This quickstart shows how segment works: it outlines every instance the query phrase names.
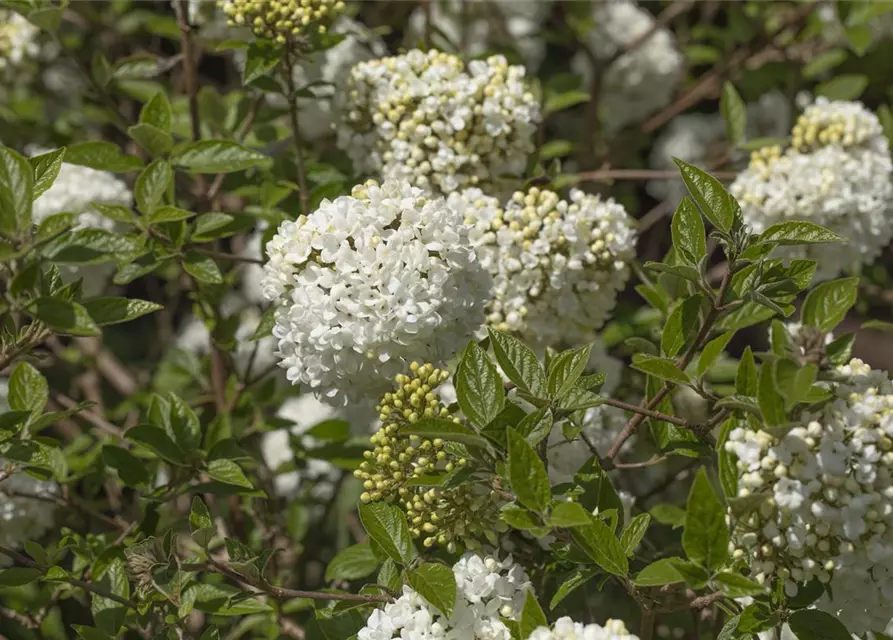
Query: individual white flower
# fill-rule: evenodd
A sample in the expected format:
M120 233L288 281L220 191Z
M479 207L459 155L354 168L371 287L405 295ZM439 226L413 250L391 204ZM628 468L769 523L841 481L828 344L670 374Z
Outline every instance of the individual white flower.
M464 64L460 58L433 50L426 52L413 50L404 55L360 63L351 70L342 111L345 123L338 130L338 144L350 156L357 171L381 177L406 179L415 185L437 193L449 193L459 188L495 181L504 174L520 175L526 166L527 156L534 150L533 135L541 118L539 103L525 85L524 67L509 65L502 55Z
M785 247L785 256L817 260L816 281L830 279L844 271L851 271L874 260L893 237L893 229L888 220L893 200L892 163L888 143L877 117L857 102L818 100L802 114L793 130L791 146L783 152L779 147L769 147L753 153L749 167L736 178L729 190L741 204L744 221L758 233L773 224L793 220L805 220L827 227L847 239L847 243Z
M632 123L637 123L669 104L684 72L684 59L677 46L672 32L662 27L651 33L647 40L625 53L623 51L653 29L655 17L629 0L592 3L594 25L586 36L586 43L598 60L605 61L618 56L604 73L601 84L599 110L605 128L610 131L616 131ZM580 53L572 61L573 70L588 78L592 74L590 57Z
M837 380L828 384L833 398L816 410L805 411L787 433L778 434L741 427L732 430L725 448L737 457L738 495L755 500L754 510L740 518L734 525L731 547L735 557L746 559L758 581L782 580L789 595L797 594L797 585L815 579L828 584L830 595L822 595L816 606L838 616L851 632L858 634L884 627L893 615L893 443L893 384L884 372L873 370L858 359L836 369Z
M470 58L477 58L494 49L494 45L507 44L517 49L523 59L526 69L537 69L545 56L546 42L541 36L542 26L552 8L552 0L497 0L493 1L475 0L463 4L457 0L446 0L432 3L428 11L420 7L411 14L408 26L409 38L414 42L424 37L427 21L431 21L433 46L442 50L454 50L465 43L463 54Z
M17 66L27 59L36 57L40 52L40 46L36 40L41 30L21 15L9 9L0 9L0 71L11 69Z
M724 120L720 114L691 113L678 116L672 120L657 140L649 157L649 164L652 169L677 172L674 157L698 166L707 166L723 157L729 150L729 143ZM758 101L747 105L747 137L751 139L784 137L789 134L791 122L791 107L787 98L779 92L769 92L760 97ZM676 205L688 192L681 178L650 180L646 186L648 193L657 199L667 201Z
M621 205L613 200L572 189L569 201L562 199L554 192L533 187L526 192L516 192L503 210L496 200L485 196L477 188L451 194L447 202L463 213L465 223L472 226L471 238L483 267L493 276L492 296L487 311L487 323L498 330L516 334L535 349L562 344L575 346L591 342L615 305L617 294L629 277L629 264L635 254L636 235L632 220Z
M15 549L20 548L24 542L37 539L53 527L56 507L49 499L58 492L55 483L38 480L19 469L0 483L0 546ZM8 380L4 378L0 380L0 414L9 411L8 399ZM9 463L0 457L0 471L4 471ZM10 564L9 559L5 556L0 555L0 565Z
M308 216L283 223L267 246L268 260L262 285L264 296L276 305L274 335L278 339L280 361L292 383L305 385L333 404L344 404L347 399L374 398L386 391L394 378L413 360L444 361L459 350L483 322L483 309L490 287L490 278L478 262L459 214L442 199L431 199L405 181L389 180L380 185L372 181L354 188L351 195L323 201L318 209Z
M569 617L563 617L556 621L552 628L544 627L538 627L528 636L528 640L638 640L638 637L630 633L623 622L619 620L607 620L604 625L592 624L585 625L574 621Z
M335 489L335 484L343 472L332 463L312 457L312 450L322 445L322 441L304 434L316 425L329 420L346 420L353 432L367 432L374 422L374 411L370 404L355 404L339 409L321 402L310 394L304 394L287 400L277 413L277 417L294 422L293 426L265 433L261 441L260 450L265 463L269 469L275 472L283 466L295 460L295 453L291 445L292 436L300 437L301 445L308 454L303 466L296 469L275 474L274 487L277 495L288 498L294 498L305 481L314 482L311 495L321 500L331 499Z
M395 601L373 612L357 636L359 640L389 640L396 638L407 640L512 640L511 630L501 619L519 620L526 596L532 592L529 580L523 569L508 557L501 561L495 557L466 553L453 567L456 586L456 599L453 613L448 617L444 616L409 586L404 586L402 595Z

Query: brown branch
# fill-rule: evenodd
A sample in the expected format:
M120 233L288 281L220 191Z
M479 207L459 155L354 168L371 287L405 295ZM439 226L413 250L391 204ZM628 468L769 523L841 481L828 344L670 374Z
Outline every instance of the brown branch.
M111 423L103 417L87 408L78 412L77 414L102 431L115 437L123 443L129 442L125 439L124 430ZM74 409L78 404L74 400L58 392L52 392L51 396L54 402L66 409Z
M608 182L620 180L636 181L663 180L678 179L680 175L678 170L621 169L603 169L594 171L579 173L575 176L582 180L598 182ZM718 179L733 179L738 175L737 172L715 172L711 174Z
M664 462L667 460L667 456L658 456L650 458L649 460L640 462L628 463L615 463L613 468L622 469L635 469L651 467Z
M250 257L232 254L204 248L195 247L191 249L203 255L213 258L226 261L246 263L261 265L264 265L264 260Z
M299 115L297 103L297 90L293 75L293 69L294 61L290 52L287 48L284 58L284 73L289 95L288 94L289 117L295 145L295 152L297 179L300 192L301 213L305 215L309 214L309 197L305 164L302 147L303 143L299 127Z
M640 405L635 405L609 398L603 398L603 403L623 410L629 412L640 414L644 416L660 420L681 426L686 428L693 429L695 425L683 419L644 407Z
M714 593L698 597L692 600L690 604L691 609L696 610L700 610L708 607L715 603L724 599L725 597L722 592L714 592Z
M198 97L198 84L197 79L196 58L191 35L191 29L186 17L186 0L174 0L173 5L180 32L180 40L183 51L183 69L190 110L193 140L197 141L201 139L201 124Z

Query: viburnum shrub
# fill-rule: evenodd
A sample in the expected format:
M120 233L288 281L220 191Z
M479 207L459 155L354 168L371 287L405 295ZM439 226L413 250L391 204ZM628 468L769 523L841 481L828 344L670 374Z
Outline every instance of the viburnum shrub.
M281 0L59 2L7 0L0 12L0 640L226 639L367 640L783 640L884 640L893 620L893 383L890 356L893 113L884 102L893 42L893 2L762 3L472 0L371 1Z

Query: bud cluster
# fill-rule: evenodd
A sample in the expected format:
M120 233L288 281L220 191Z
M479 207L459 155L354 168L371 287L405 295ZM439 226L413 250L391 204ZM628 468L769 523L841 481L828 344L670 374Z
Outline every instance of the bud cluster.
M459 423L460 419L452 414L436 393L437 387L449 379L449 373L432 365L413 362L410 366L411 375L400 374L395 377L395 391L385 394L377 408L383 426L371 437L372 449L364 453L365 460L353 474L364 483L361 498L363 502L387 501L396 503L405 511L413 537L421 539L424 546L445 545L452 549L455 537L464 540L467 545L474 546L474 537L482 535L494 539L499 526L497 497L490 489L484 490L470 482L451 487L433 486L425 477L452 473L466 466L467 459L448 447L445 440L401 433L402 428L428 418L440 418Z
M316 33L325 33L328 27L343 10L345 6L343 0L226 0L219 3L227 17L228 25L232 27L249 26L256 36L273 40L282 45L293 39Z

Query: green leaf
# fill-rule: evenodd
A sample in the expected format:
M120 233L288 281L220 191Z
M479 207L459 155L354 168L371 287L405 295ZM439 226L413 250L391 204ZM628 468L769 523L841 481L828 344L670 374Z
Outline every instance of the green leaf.
M553 94L547 97L544 106L544 115L548 115L555 112L567 109L576 105L587 102L591 99L591 95L587 91L573 90L557 94Z
M578 546L600 567L609 573L620 576L626 576L629 570L628 560L623 548L611 529L600 519L593 519L590 525L571 529L571 536Z
M813 79L832 69L847 60L848 56L847 52L843 49L837 48L817 54L810 59L802 71L802 75L806 78Z
M442 564L429 562L407 572L407 581L412 588L447 618L452 615L456 598L456 586L455 577L452 569Z
M34 188L34 174L31 166L25 158L16 152L4 146L0 146L0 230L10 232L27 229L31 222L32 205Z
M778 614L772 612L766 604L762 602L756 602L746 607L739 616L737 631L740 633L757 633L768 630L777 624L778 620Z
M562 582L551 599L549 606L550 611L555 609L559 603L563 600L572 592L580 586L588 582L597 575L598 571L593 569L588 569L574 572L569 578Z
M660 503L651 508L649 511L654 520L661 524L671 526L675 529L676 528L684 526L685 516L685 511L677 505L666 503Z
M163 132L170 133L172 121L172 110L166 94L160 90L145 104L141 110L139 118L139 123L150 125Z
M131 138L152 156L158 156L170 151L174 143L172 136L168 133L150 124L142 123L128 127L128 133Z
M212 516L208 508L202 499L198 496L194 496L189 519L190 530L193 540L202 547L206 548L217 533L217 529L214 524Z
M151 212L148 217L150 224L156 224L168 222L174 222L187 219L195 215L195 213L171 206L160 206Z
M245 475L241 468L236 463L231 460L225 459L219 459L209 462L207 472L209 477L222 483L250 489L254 488L252 483Z
M223 284L223 278L216 262L211 258L200 254L194 251L188 251L184 257L183 262L183 269L197 280L212 284Z
M187 403L175 394L170 393L170 410L169 421L177 444L183 451L190 451L199 447L202 437L201 426L198 418Z
M847 101L857 100L862 94L868 86L869 80L867 76L860 74L841 74L817 86L815 92L817 96L823 96L832 101L840 100Z
M127 172L139 170L143 167L143 162L137 157L124 154L117 145L108 142L98 141L70 144L66 149L65 159L66 163L84 166L99 170L114 172Z
M91 610L96 626L110 635L116 635L123 625L128 608L118 602L93 593L91 601ZM123 598L130 598L130 588L125 563L121 558L115 557L108 564L104 572L93 576L93 582L107 591Z
M724 232L729 232L736 219L740 219L740 206L718 180L696 167L677 158L674 158L687 188L701 211L715 227Z
M577 349L562 352L549 363L547 377L547 387L550 397L559 398L572 389L581 376L590 359L591 345L585 345Z
M495 357L506 376L520 388L539 398L545 398L547 391L547 385L545 373L540 363L531 349L518 339L488 327L488 333Z
M501 509L501 518L510 526L520 530L531 530L541 528L543 525L539 518L525 508L517 506L513 503L510 503Z
M33 171L33 191L32 198L36 200L39 196L48 190L53 184L62 166L66 149L64 147L59 149L28 158L28 161Z
M807 295L802 308L802 320L804 324L818 329L826 333L831 331L845 318L848 311L855 303L857 298L859 277L850 277L821 283L817 286Z
M46 379L37 369L27 362L20 362L13 371L8 381L8 398L9 407L14 411L20 411L32 413L39 412L43 410L48 400L48 385Z
M784 400L779 391L774 373L774 362L768 361L761 366L759 381L759 386L757 394L757 401L764 420L770 425L780 425L787 421L784 404Z
M683 578L673 565L674 562L682 562L681 558L664 558L654 562L642 569L637 575L634 581L635 586L644 587L660 586L682 582Z
M634 354L632 361L632 368L636 369L654 376L660 379L679 384L690 384L691 380L686 373L678 368L673 360L666 358L662 358L646 355L648 354Z
M548 407L542 407L524 417L517 425L516 430L527 439L531 446L535 446L548 437L553 426L554 418L550 408Z
M399 433L405 435L417 435L425 439L439 438L448 441L456 442L477 447L487 447L487 441L471 428L463 424L440 418L425 418L417 422L404 425L399 429Z
M670 558L669 562L681 577L686 584L693 589L700 589L704 587L709 579L710 575L706 569L698 564L681 560L674 558Z
M118 234L102 229L79 229L62 235L46 245L43 252L46 257L54 262L61 263L87 263L107 261L134 252L137 248L133 241L124 235Z
M803 245L842 242L847 242L847 239L828 229L810 222L792 221L774 224L761 233L758 242L773 242L780 246Z
M84 306L92 319L99 326L103 326L130 321L141 316L160 310L163 306L149 301L119 297L108 297L106 298L97 298L85 301Z
M534 594L528 590L526 594L520 621L521 638L528 638L538 627L548 627L548 621Z
M501 378L486 352L473 341L467 347L454 375L457 399L459 405L464 415L474 424L483 427L494 419L504 407L505 394Z
M667 320L662 333L661 348L665 356L672 358L693 342L700 325L699 317L703 299L702 295L695 295L684 300L673 309Z
M327 566L325 576L325 581L349 581L363 578L374 572L379 563L368 543L361 543L346 548L340 551Z
M690 492L687 505L685 526L682 538L683 547L688 558L694 562L705 565L709 569L715 569L723 565L728 555L729 532L725 520L725 508L711 485L703 466L698 472Z
M804 609L793 613L788 621L791 630L799 640L851 640L852 636L838 618L823 611L812 609Z
M647 531L651 520L651 516L647 514L640 514L635 516L623 532L620 541L621 546L624 548L628 557L632 557L636 549Z
M396 506L381 502L361 503L358 508L360 520L370 537L387 556L399 564L408 565L415 555L406 518L402 510Z
M122 447L107 444L103 446L102 455L103 461L106 466L116 470L123 483L129 486L134 486L143 484L149 482L150 478L149 474L146 468L146 463L143 459L138 458Z
M256 341L272 335L272 330L275 325L275 305L272 305L265 309L257 326L257 327L249 339L251 341Z
M60 334L78 336L92 336L100 334L98 328L84 307L79 304L59 298L41 297L29 303L26 311Z
M253 43L248 47L242 79L244 85L248 85L258 78L266 76L271 71L279 64L282 56L282 48L274 44L270 41L264 41L260 40Z
M729 331L708 342L704 347L702 351L699 359L697 368L698 376L703 376L724 351L728 343L735 333L734 331Z
M134 223L134 215L129 207L121 205L112 205L104 203L93 202L89 205L105 217L118 222L130 223Z
M507 428L508 455L506 463L508 478L512 488L520 503L532 510L540 513L544 512L551 498L551 488L548 476L544 464L533 448L522 435L512 428Z
M704 223L700 213L694 204L688 197L684 197L678 206L672 220L671 229L673 246L678 254L693 266L697 266L702 258L706 255L706 235Z
M188 145L172 154L171 161L175 166L184 168L194 173L225 173L241 171L255 167L264 167L270 165L270 158L259 152L248 148L234 141L226 140L203 140Z
M747 122L747 114L745 104L733 85L727 81L724 84L720 102L720 111L725 122L727 135L732 145L737 145L743 138L745 134Z
M756 396L757 392L757 372L754 357L749 344L743 352L736 375L735 385L737 393L746 396Z
M766 592L766 587L749 578L737 573L726 571L716 575L714 579L723 593L731 598L735 598L758 595Z
M588 525L592 519L588 511L578 503L574 502L557 502L553 506L548 519L548 524L555 528L564 528Z
M173 173L169 164L163 160L156 160L143 170L137 178L134 188L134 195L138 210L145 215L149 215L162 202L168 186L173 178Z
M125 433L125 437L147 448L158 456L165 460L174 464L181 465L185 464L185 456L184 454L162 428L151 425L139 425L128 429Z
M42 571L36 568L26 567L13 567L0 570L0 587L17 587L25 585L35 581L42 575Z

